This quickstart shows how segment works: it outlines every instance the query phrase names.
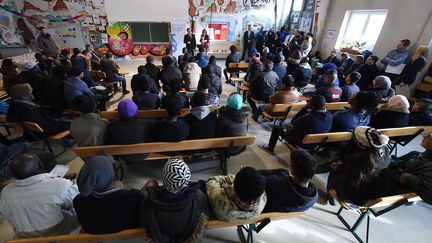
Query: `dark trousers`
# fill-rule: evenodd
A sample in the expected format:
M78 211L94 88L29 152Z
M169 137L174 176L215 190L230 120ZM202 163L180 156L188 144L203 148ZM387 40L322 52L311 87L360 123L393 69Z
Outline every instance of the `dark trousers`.
M241 59L243 60L248 57L249 57L249 53L251 48L252 50L252 45L244 45L244 46Z
M250 92L248 92L247 96L247 100L252 110L252 113L255 113L257 111L257 107L255 102L252 100L252 96Z
M279 136L284 136L285 132L283 128L283 127L278 126L274 126L272 130L272 131L268 144L268 146L274 149L275 145L276 146Z

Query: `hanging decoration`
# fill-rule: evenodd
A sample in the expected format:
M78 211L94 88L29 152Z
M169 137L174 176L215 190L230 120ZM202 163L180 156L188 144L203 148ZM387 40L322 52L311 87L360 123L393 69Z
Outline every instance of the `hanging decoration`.
M88 15L87 14L85 11L82 12L78 15L72 17L61 19L53 19L43 18L26 15L23 13L19 13L9 6L5 5L0 5L0 8L8 12L10 12L21 17L25 18L39 22L47 23L66 22L72 22L77 19L78 19Z

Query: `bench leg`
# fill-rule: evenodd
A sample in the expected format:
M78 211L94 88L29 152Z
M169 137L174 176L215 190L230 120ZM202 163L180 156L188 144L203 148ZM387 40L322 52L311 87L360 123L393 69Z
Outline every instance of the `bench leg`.
M227 163L228 157L225 155L221 155L221 159L220 157L221 163L221 168L223 175L227 175Z
M255 224L251 224L247 225L243 225L237 226L237 230L240 240L240 242L245 243L253 243L253 232L254 232L256 228ZM247 234L245 237L244 230Z
M368 243L369 233L370 215L370 211L368 210L360 214L359 218L357 220L352 227L348 224L348 223L341 215L341 213L343 209L341 206L336 215L339 219L344 225L348 231L350 231L357 240L358 242L363 243ZM366 237L366 241L363 241L360 236L356 233L356 231L361 224L365 218L366 216L367 220L367 226Z

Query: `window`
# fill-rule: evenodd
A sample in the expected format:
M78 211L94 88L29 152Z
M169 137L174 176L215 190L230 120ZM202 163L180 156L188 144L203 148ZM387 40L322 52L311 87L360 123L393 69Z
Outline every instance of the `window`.
M292 11L302 11L303 4L303 0L294 0L293 6L292 7Z
M381 10L365 11L359 10L361 11L347 11L344 18L341 29L338 39L336 48L345 47L343 46L355 42L362 43L366 42L366 44L360 48L363 50L370 50L372 51L377 40L387 15L388 10Z

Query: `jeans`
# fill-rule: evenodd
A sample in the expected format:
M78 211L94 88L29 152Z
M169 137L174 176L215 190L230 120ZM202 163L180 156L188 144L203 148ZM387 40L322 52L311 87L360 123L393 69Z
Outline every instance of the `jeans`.
M122 89L123 93L126 93L127 89L126 88L126 78L123 76L118 76L112 81L117 82L121 82L122 86ZM116 92L118 88L115 85L115 90Z

